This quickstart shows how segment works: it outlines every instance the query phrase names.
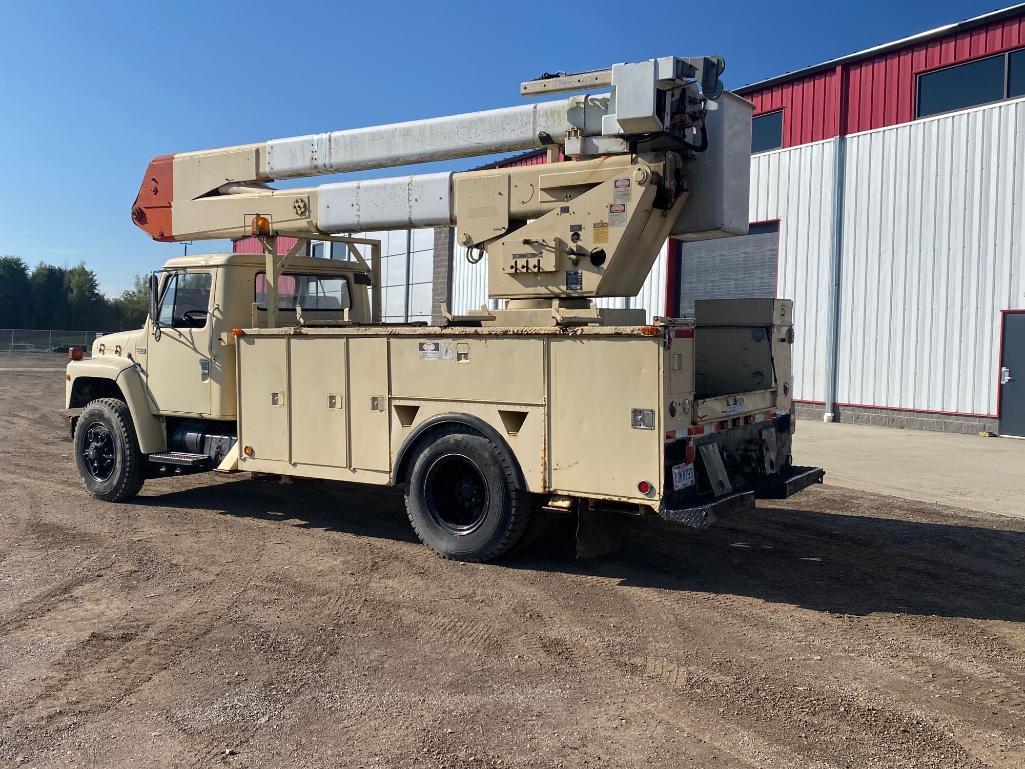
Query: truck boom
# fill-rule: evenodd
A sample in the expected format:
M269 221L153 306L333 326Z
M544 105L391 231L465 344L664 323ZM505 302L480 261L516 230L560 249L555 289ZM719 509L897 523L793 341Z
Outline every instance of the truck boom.
M750 136L750 106L737 96L722 93L722 59L664 57L595 72L546 78L521 84L523 94L534 95L611 85L610 93L573 96L543 103L159 157L150 163L131 214L136 224L155 239L164 241L287 235L309 238L364 231L456 225L459 245L485 250L492 257L488 285L492 298L519 300L570 300L635 295L667 235L711 236L746 232L747 171L724 162L745 156ZM543 146L560 147L567 160L542 167L428 174L332 183L299 189L273 189L268 181L381 168ZM684 207L694 188L704 204L687 213Z

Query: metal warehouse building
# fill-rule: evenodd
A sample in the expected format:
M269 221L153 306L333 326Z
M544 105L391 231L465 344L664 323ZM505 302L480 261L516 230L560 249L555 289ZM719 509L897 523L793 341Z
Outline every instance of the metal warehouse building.
M619 304L645 307L651 315L687 315L695 299L737 296L778 296L795 300L795 390L802 416L916 428L1025 435L1025 55L1025 3L737 89L755 104L751 166L750 229L748 236L696 243L667 242L640 295ZM485 264L468 265L447 228L428 233L381 233L385 246L385 316L391 320L438 320L442 300L458 314L486 302ZM544 152L522 155L506 163L541 163Z
M985 429L1025 435L1025 387L1001 386L1002 355L1025 357L1025 252L1025 6L1017 6L740 89L755 105L750 219L778 226L775 284L778 294L793 299L802 342L795 349L796 391L807 412L831 414L845 420L970 431Z

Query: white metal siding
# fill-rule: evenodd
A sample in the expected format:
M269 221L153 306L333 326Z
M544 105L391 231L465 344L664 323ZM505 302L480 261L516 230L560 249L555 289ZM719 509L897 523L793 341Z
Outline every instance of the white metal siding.
M431 300L433 277L433 263L434 229L416 229L353 233L357 237L381 240L382 321L395 323L431 320ZM371 250L366 246L356 247L369 262Z
M487 295L487 272L488 258L485 253L480 262L472 264L467 261L467 248L456 245L454 249L451 277L451 312L456 315L462 315L479 308L488 302ZM479 252L475 250L474 253L475 259Z
M854 135L847 139L841 329L838 401L848 403L923 410L996 415L1000 310L1025 305L1024 256L1020 249L1025 231L1025 102L1020 100Z
M794 394L796 399L822 401L825 397L826 357L829 271L831 248L835 142L827 141L752 156L750 218L752 222L780 221L777 296L794 300L795 343L793 352Z

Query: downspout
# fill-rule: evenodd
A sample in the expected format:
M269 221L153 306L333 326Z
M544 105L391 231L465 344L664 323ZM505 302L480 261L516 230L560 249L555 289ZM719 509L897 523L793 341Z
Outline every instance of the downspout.
M405 281L404 304L404 310L403 323L409 323L410 315L412 267L411 260L412 262L412 230L407 228L406 235L406 248Z
M841 335L841 302L843 247L843 224L845 207L846 147L846 125L848 94L847 71L841 64L836 67L838 85L837 132L834 142L833 195L828 297L825 399L824 422L839 422L837 402L839 377L839 350Z

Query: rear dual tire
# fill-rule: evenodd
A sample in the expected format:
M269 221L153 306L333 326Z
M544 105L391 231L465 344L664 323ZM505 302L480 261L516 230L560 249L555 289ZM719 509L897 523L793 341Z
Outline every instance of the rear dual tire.
M434 552L444 558L475 562L489 561L509 551L519 542L530 521L532 504L529 495L519 487L515 469L505 450L480 434L458 428L452 428L424 444L415 458L407 480L405 498L408 517L419 539Z

